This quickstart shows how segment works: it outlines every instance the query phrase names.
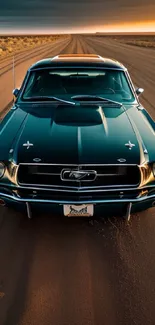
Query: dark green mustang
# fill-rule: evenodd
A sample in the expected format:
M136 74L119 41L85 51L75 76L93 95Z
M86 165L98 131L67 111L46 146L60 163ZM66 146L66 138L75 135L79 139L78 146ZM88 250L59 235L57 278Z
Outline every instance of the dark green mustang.
M144 90L140 88L135 89L126 68L117 61L100 57L96 55L61 55L40 61L30 67L20 89L15 89L13 93L16 98L13 106L0 124L0 205L25 205L29 219L32 214L32 208L36 205L55 207L62 213L67 216L91 217L99 215L121 215L128 219L131 213L152 207L155 203L155 123L140 103L138 97Z

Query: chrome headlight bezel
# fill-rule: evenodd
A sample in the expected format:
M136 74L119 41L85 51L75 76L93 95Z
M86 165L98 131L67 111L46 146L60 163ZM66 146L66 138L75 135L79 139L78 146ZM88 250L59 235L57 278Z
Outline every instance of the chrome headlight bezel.
M0 162L0 179L4 176L5 170L5 166L3 162Z

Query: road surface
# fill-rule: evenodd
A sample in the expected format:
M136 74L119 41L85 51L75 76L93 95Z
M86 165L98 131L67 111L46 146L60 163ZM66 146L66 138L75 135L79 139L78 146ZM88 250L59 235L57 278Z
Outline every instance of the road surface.
M62 218L43 213L34 214L34 218L30 221L20 212L10 211L6 208L0 208L0 325L108 325L155 325L155 213L154 209L133 216L129 224L118 218L104 218L91 225L87 220ZM117 43L117 41L98 38L74 36L45 49L45 53L30 58L26 57L17 64L16 71L17 84L20 84L27 67L35 61L45 56L51 56L61 53L97 53L101 55L115 58L121 61L128 67L135 84L145 88L145 92L142 98L143 103L152 115L155 116L155 76L154 72L155 60L155 51ZM11 92L12 84L10 70L1 75L0 80L1 99L0 104L1 112L5 113L4 108L11 99Z

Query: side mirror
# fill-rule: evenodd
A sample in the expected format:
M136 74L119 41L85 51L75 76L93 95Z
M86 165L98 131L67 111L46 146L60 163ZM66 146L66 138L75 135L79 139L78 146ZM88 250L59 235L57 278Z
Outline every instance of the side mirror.
M16 98L17 98L20 90L17 88L13 90L13 94L15 97Z
M137 88L136 91L137 96L140 96L144 91L144 89L142 88Z

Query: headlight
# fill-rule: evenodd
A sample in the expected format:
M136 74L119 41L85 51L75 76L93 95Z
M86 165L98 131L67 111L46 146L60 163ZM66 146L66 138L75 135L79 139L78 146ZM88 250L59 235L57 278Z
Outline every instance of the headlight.
M153 163L152 167L152 171L155 178L155 163Z
M5 170L5 168L4 164L0 162L0 178L2 178L4 174Z
M140 165L141 177L141 181L140 185L145 185L150 182L154 181L154 178L152 168L153 165L145 164L141 166Z

